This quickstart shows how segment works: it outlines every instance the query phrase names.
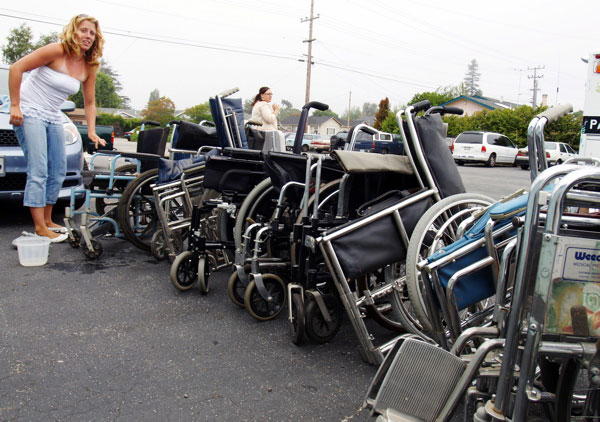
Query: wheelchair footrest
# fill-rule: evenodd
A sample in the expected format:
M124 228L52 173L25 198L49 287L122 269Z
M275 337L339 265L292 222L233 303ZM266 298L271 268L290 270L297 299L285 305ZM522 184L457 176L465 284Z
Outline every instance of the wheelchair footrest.
M405 420L434 421L444 406L465 369L466 365L460 358L440 348L416 339L409 338L404 341L394 356L389 356L385 359L393 359L383 379L373 403L373 412L382 415L386 415L390 413L403 416Z

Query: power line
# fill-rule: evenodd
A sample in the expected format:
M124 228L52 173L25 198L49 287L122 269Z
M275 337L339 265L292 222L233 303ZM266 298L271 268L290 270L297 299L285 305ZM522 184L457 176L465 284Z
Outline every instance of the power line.
M298 61L297 57L271 53L251 51L229 46L207 45L188 40L167 39L158 37L130 32L126 33L107 30L103 30L103 33L127 38L157 42L173 45L178 45L220 51L274 58L293 61ZM431 88L435 88L435 86L403 80L386 76L379 75L365 70L351 68L330 64L326 62L313 60L312 64L320 65L362 75L419 87ZM11 18L63 27L64 24L54 22L38 18L28 18L0 12L0 16Z

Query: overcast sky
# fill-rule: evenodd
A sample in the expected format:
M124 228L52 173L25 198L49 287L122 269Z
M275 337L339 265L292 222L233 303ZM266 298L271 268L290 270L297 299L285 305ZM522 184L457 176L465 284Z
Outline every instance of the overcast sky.
M471 60L476 58L481 75L480 87L486 96L524 104L532 102L533 67L544 67L537 71L539 85L538 102L547 93L549 104L571 103L576 110L583 107L586 66L581 60L592 52L600 52L600 2L596 0L557 1L553 0L456 0L452 2L432 0L314 0L315 19L313 29L313 60L310 99L327 103L333 111L341 115L349 105L362 107L363 102L377 103L387 96L394 107L406 104L414 94L461 83ZM298 108L304 104L307 68L306 60L309 22L301 22L310 15L310 0L143 0L78 0L23 0L16 2L4 2L0 12L0 44L5 45L9 30L26 21L37 36L60 30L74 14L83 13L97 17L106 38L104 57L120 77L124 95L130 97L133 108L143 109L153 89L173 100L178 110L205 102L212 96L231 87L240 87L239 96L246 100L255 95L260 86L271 86L276 104L285 98Z

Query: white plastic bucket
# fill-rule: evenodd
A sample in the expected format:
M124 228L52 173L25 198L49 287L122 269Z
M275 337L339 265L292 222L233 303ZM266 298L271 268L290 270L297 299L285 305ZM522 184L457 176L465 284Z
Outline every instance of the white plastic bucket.
M50 239L46 237L21 237L15 240L18 251L19 262L23 266L40 266L47 263L50 243Z

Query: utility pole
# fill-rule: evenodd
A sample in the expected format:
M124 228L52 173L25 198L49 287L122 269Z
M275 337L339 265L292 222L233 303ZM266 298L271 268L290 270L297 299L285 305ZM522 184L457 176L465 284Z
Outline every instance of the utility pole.
M539 89L538 86L538 79L543 78L543 75L539 75L538 76L537 71L545 68L545 66L536 66L532 68L528 67L528 70L533 70L533 76L528 76L529 79L533 79L533 88L532 107L535 109L537 105L537 93Z
M302 41L308 43L307 71L306 84L305 105L310 101L310 86L311 76L312 54L312 43L315 39L313 37L313 21L319 18L320 15L314 16L314 0L311 0L310 18L301 19L302 23L309 21L309 39Z
M351 91L349 91L349 103L348 108L347 121L347 125L349 129L350 127L350 120L351 102Z

